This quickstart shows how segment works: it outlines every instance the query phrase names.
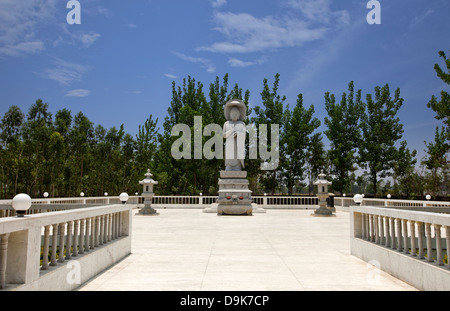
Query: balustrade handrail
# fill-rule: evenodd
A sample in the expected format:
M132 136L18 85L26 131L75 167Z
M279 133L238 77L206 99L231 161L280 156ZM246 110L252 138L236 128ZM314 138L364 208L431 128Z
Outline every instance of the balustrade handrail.
M394 199L379 198L363 198L361 205L364 206L374 206L397 207L450 207L450 202L442 201L417 200ZM335 197L334 199L336 205L345 206L356 205L352 197Z
M361 239L409 255L413 258L430 262L434 262L439 266L444 265L444 249L447 253L447 268L450 268L450 215L441 213L395 209L369 206L350 206L351 228L351 239ZM432 259L436 253L436 260Z
M131 214L133 205L116 204L112 205L93 207L88 207L69 210L28 215L21 217L8 217L0 219L0 289L4 289L7 284L19 284L31 289L36 282L47 282L46 285L55 288L52 280L42 281L40 272L47 270L52 266L56 266L64 261L78 256L115 240L121 243L129 243L117 248L119 256L123 256L131 251ZM106 259L93 269L87 269L85 280L95 275L91 273L99 273L110 260ZM73 284L65 283L66 288L72 289ZM42 254L42 265L38 260ZM124 236L129 238L125 240L119 239ZM112 243L109 247L114 248L116 244Z
M397 219L404 219L410 221L423 222L441 225L442 226L450 226L450 215L446 214L428 212L420 211L415 211L396 209L368 206L351 206L353 211L365 214L369 214L378 216L389 217Z
M0 218L0 234L9 233L29 229L33 227L51 225L55 223L60 223L72 221L87 218L101 216L107 214L122 212L127 211L131 208L130 205L109 205L107 206L93 207L73 210L35 214L31 216L27 216L22 218L16 217Z

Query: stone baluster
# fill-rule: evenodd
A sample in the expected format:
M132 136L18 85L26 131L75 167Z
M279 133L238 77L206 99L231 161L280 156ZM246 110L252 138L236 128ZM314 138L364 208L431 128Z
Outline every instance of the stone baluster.
M73 228L73 221L69 221L67 224L67 239L66 254L65 258L67 259L71 259L72 238L73 236L72 232Z
M369 226L370 219L369 214L365 214L365 219L364 223L365 229L365 240L370 241L370 224Z
M390 217L386 217L388 216L384 217L385 236L385 247L389 247L390 245L390 224L389 226Z
M57 262L56 257L57 247L58 229L58 224L53 224L52 227L52 242L51 257L51 261L50 266L56 266Z
M391 235L391 239L390 243L391 249L395 249L395 218L391 217L390 218L390 225Z
M443 265L442 247L441 242L441 225L434 224L435 231L436 247L436 252L437 252L436 256L436 260L438 265Z
M111 240L115 240L115 233L114 235L115 229L115 213L112 213L111 216L111 229L110 227Z
M402 232L403 238L403 252L405 253L409 253L408 244L408 236L407 225L407 221L406 219L402 219L402 224L403 234Z
M400 251L402 250L402 222L400 218L397 218L396 220L397 238L397 250Z
M419 253L418 255L419 259L423 259L424 257L423 248L424 250L424 246L423 233L424 235L423 228L423 222L415 222L417 223L418 233L418 243Z
M430 223L426 223L425 226L426 232L427 250L427 260L428 262L432 262L433 261L432 244L431 228L431 224Z
M104 216L104 226L103 231L104 229L103 239L103 243L106 244L107 242L108 226L108 215L104 215L103 218Z
M5 234L1 234L0 237L0 289L2 289L6 288L6 277L7 261L8 241L9 237L9 233Z
M380 237L380 241L378 242L382 245L385 244L384 226L385 221L385 217L383 216L379 216Z
M112 214L109 214L108 217L108 241L109 243L112 239L111 237L112 223Z
M365 214L361 214L361 238L364 239L366 238L365 225L365 216L366 216Z
M59 226L58 230L59 236L59 248L58 257L59 255L58 263L63 263L64 261L64 246L65 228L65 223L60 223Z
M99 216L99 240L98 245L103 245L104 227L104 215L100 215L102 216Z
M375 243L378 244L379 244L379 216L375 215L374 216L374 227Z
M94 246L97 247L99 246L100 230L100 216L96 216L98 217L95 217L95 237Z
M74 237L73 248L72 255L73 257L77 257L78 256L78 252L79 236L79 226L80 222L79 220L75 220L74 223Z
M116 239L119 238L119 213L115 213L116 218L115 223L115 233Z
M49 241L50 229L50 225L48 225L44 227L44 237L43 254L43 258L41 270L47 270L49 266L48 253L49 255Z
M85 237L86 223L85 225L86 220L85 219L81 219L80 222L80 231L79 244L79 254L84 254L84 249Z
M87 218L86 221L86 234L85 239L86 237L85 250L86 252L90 250L92 246L92 220L91 218Z
M416 248L415 227L415 221L411 220L410 222L410 226L411 238L410 236L411 244L411 255L413 256L417 256L416 252Z
M118 224L119 222L118 229L118 236L121 237L122 237L123 233L122 235L122 214L123 213L119 212L119 220Z
M115 234L116 240L119 236L119 213L114 214L116 215L115 223L116 227L115 228Z
M368 221L369 233L368 240L371 241L375 240L374 239L373 234L373 215L369 214L368 217L369 215L369 223Z
M95 217L91 217L90 220L91 225L90 234L90 249L94 249L95 245L95 231L96 233L95 224Z
M450 226L445 226L446 234L446 241L447 259L447 267L450 268Z

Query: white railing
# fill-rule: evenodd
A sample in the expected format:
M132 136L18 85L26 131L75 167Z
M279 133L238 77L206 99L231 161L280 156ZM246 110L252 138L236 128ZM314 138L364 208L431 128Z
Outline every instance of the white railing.
M279 209L318 208L318 201L317 197L287 196L253 196L252 198L254 203L258 204L262 209ZM198 208L202 209L211 207L211 204L215 203L218 198L217 196L154 196L152 199L152 206L156 208Z
M360 206L366 206L389 207L446 207L450 208L450 202L436 201L414 200L385 199L364 198ZM348 207L356 204L351 197L335 197L334 200L336 206Z
M108 197L94 197L72 198L62 198L32 199L32 208L26 213L32 214L44 211L57 211L83 207L83 205L98 205L121 204L119 196L110 196ZM252 196L253 202L258 204L260 208L267 209L311 209L318 208L318 198L313 196ZM191 208L204 209L212 206L210 205L216 202L218 196L161 196L155 195L152 199L152 207L157 208ZM5 217L14 216L15 214L11 207L12 200L0 200L0 217ZM143 196L130 196L126 204L133 204L142 205L144 200Z
M396 277L405 281L422 290L450 290L450 267L449 263L450 247L450 215L446 214L366 206L350 206L351 228L351 254L370 262L376 261L381 269Z
M0 219L0 288L23 290L72 290L78 286L131 253L131 212L134 205L125 205L121 204L44 213L29 215L23 218L11 217ZM75 280L69 280L67 266L69 262L78 269Z

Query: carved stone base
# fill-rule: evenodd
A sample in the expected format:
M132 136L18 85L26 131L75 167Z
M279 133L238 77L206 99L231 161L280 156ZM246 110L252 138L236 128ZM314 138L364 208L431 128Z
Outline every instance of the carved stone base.
M246 171L220 171L219 188L219 197L217 201L217 215L252 215L252 205L251 192L248 188L249 184L248 180L246 179L247 173Z

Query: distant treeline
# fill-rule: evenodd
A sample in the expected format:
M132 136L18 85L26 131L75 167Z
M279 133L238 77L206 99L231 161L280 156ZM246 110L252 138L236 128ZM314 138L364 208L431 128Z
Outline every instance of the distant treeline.
M450 142L449 107L450 96L443 90L440 101L432 95L428 107L436 112L436 118L443 121L443 126L437 128L434 140L425 144L427 155L420 163L420 169L416 168L416 151L409 149L403 138L403 125L397 115L404 102L398 88L392 93L389 84L374 87L374 93L363 96L352 81L338 99L327 91L323 96L327 115L322 121L315 117L314 104L306 105L300 92L292 108L286 102L286 97L278 94L280 75L275 75L272 85L264 78L260 96L256 102L262 103L251 110L248 105L251 92L242 90L237 83L229 90L227 73L222 80L218 76L210 85L206 97L203 84L188 76L179 86L172 82L172 97L161 130L151 114L135 136L125 133L123 125L107 129L90 121L81 111L74 115L67 109L58 110L54 116L49 111L49 105L38 99L30 108L26 115L16 106L11 106L0 120L0 198L8 199L23 191L33 197L41 197L45 191L52 197L78 196L83 191L87 196L116 195L124 191L133 194L142 191L139 182L149 168L159 183L154 189L157 194L212 195L217 194L219 173L225 167L222 159L175 160L171 153L172 144L178 137L170 135L175 124L188 124L193 132L194 116L202 116L203 127L209 124L224 124L223 105L229 100L235 98L243 100L247 106L246 123L261 124L278 124L280 128L279 167L272 171L260 171L261 160L246 160L245 165L253 194L285 194L314 193L312 182L322 170L330 176L335 194L352 193L363 193L379 196L390 194L405 198L430 194L447 196L449 187L448 156ZM435 70L445 83L450 84L450 76L436 64ZM450 60L440 51L447 67L450 73ZM317 131L323 122L326 128L323 132ZM324 134L331 144L325 148ZM357 170L365 172L356 177ZM203 136L203 144L210 138Z

